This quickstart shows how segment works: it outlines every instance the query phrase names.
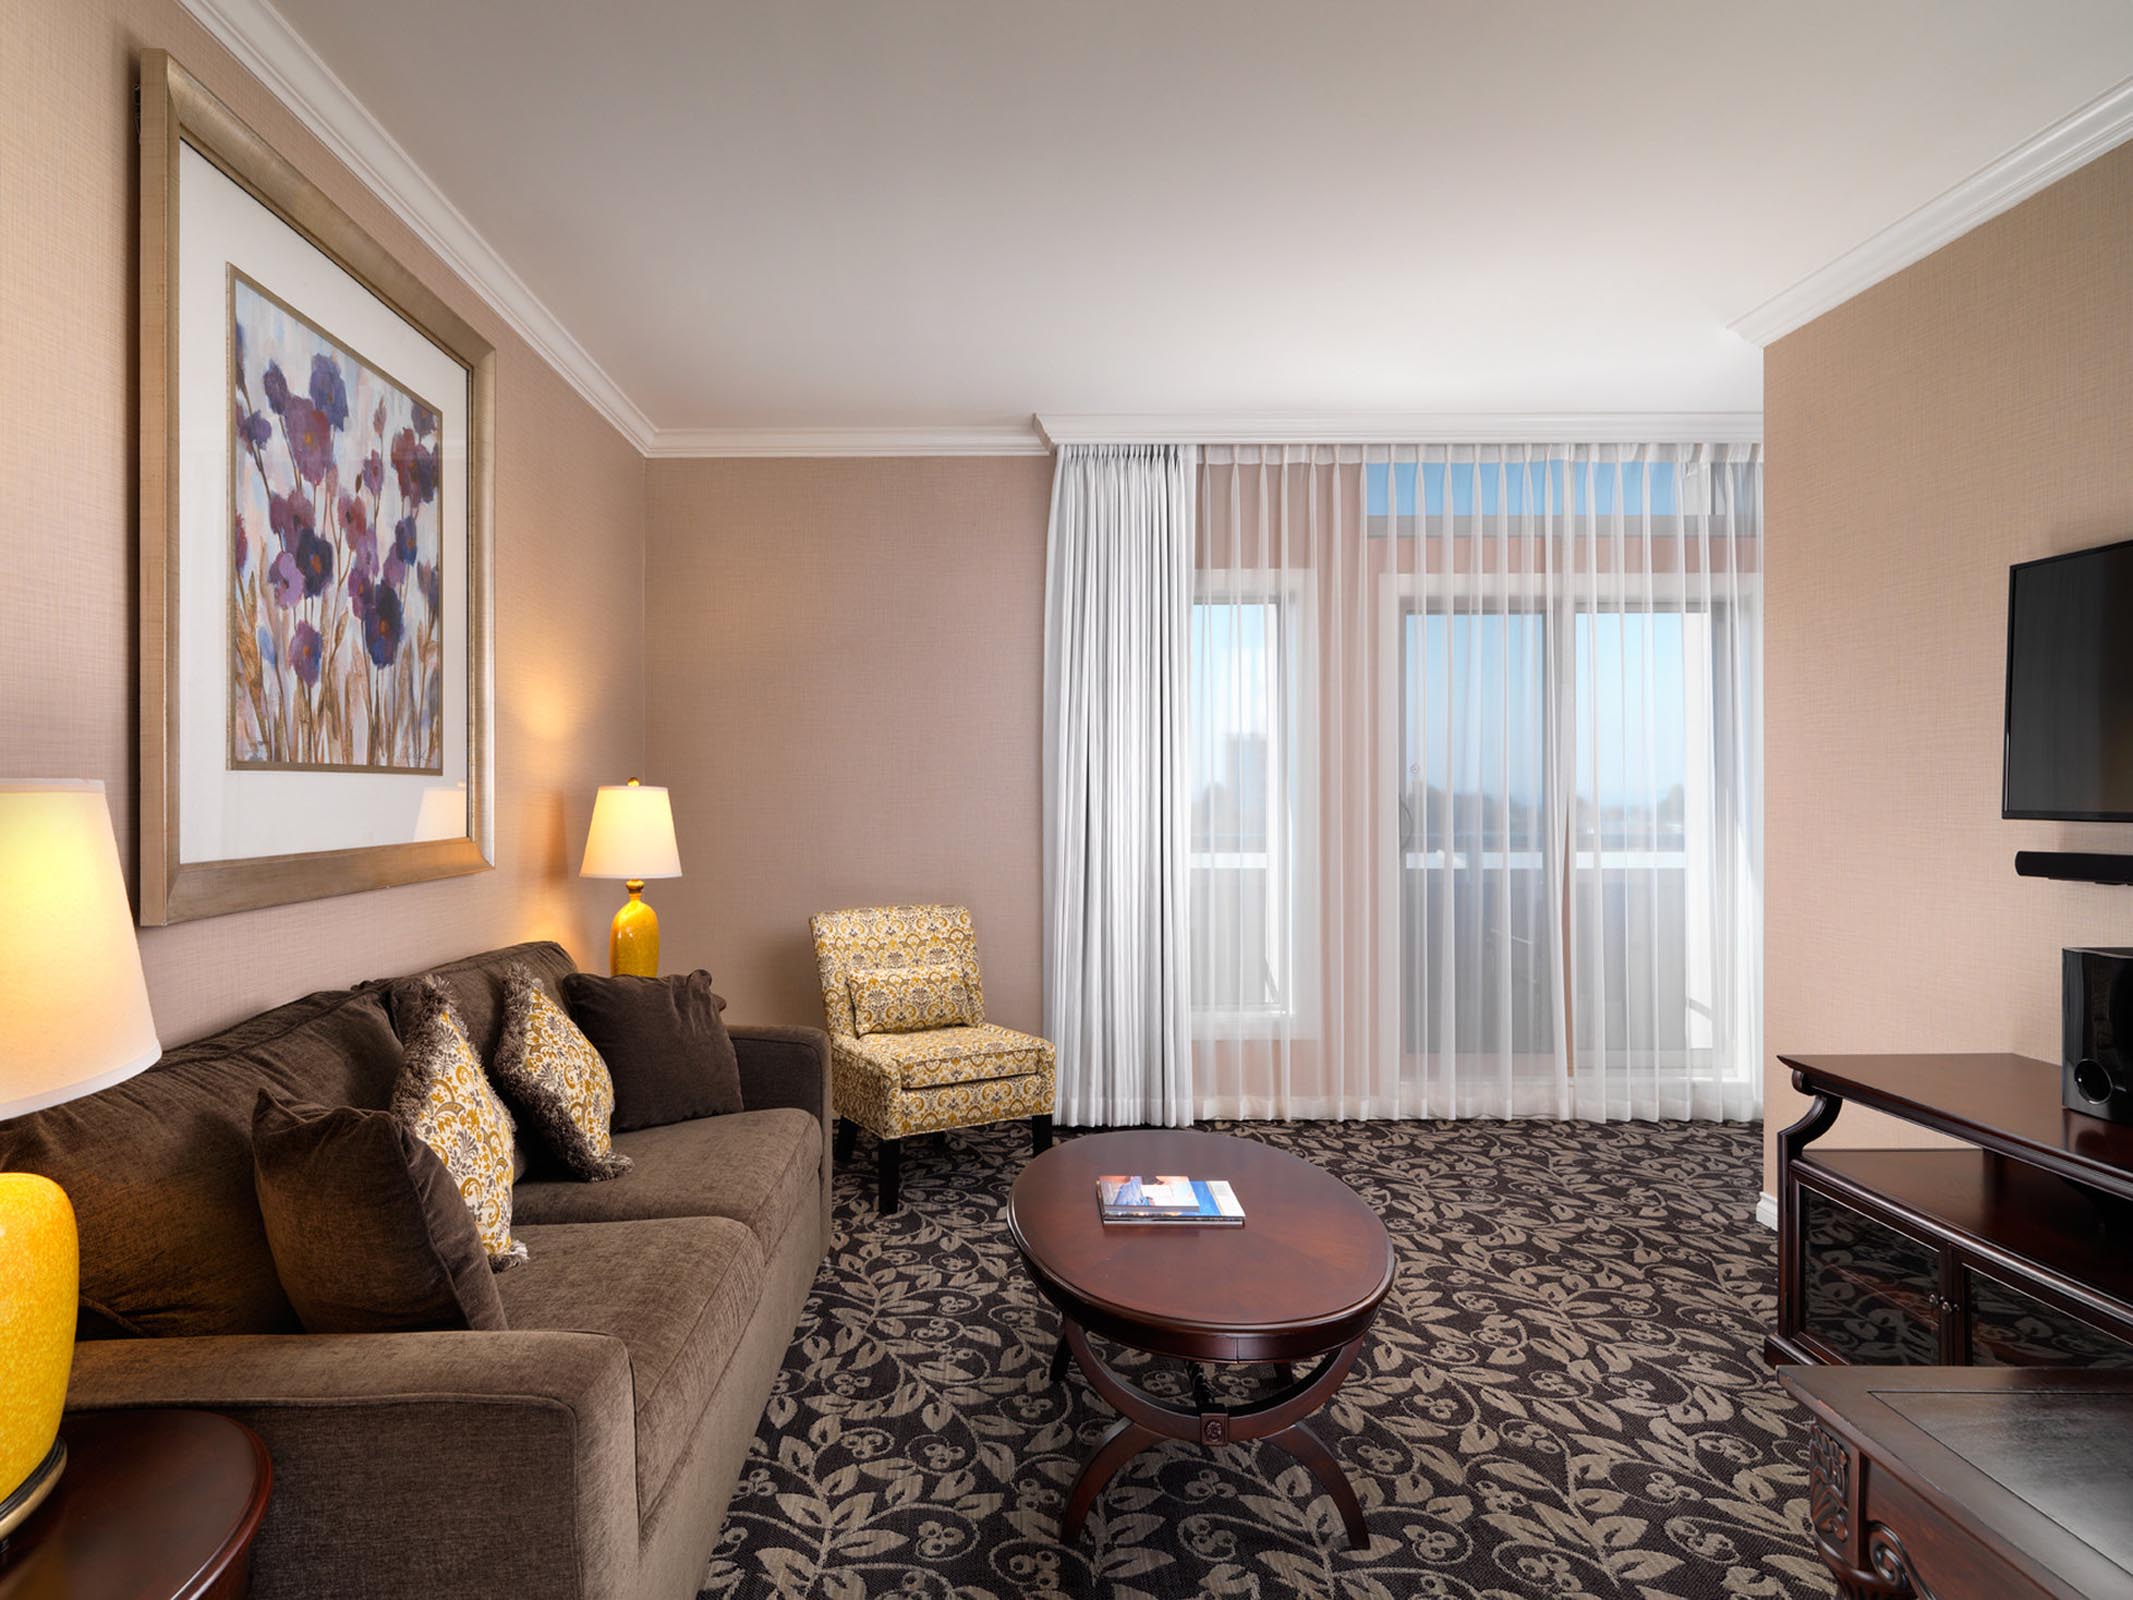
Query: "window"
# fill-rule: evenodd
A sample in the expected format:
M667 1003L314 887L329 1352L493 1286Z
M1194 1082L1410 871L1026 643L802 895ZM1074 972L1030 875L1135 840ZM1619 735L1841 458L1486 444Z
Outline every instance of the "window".
M1707 612L1612 612L1581 613L1574 619L1576 783L1570 818L1574 873L1570 899L1572 946L1582 953L1571 973L1579 1054L1636 1049L1661 1060L1712 1048L1710 886L1713 855L1712 618Z
M1546 616L1534 609L1477 613L1417 607L1402 616L1399 911L1403 1047L1411 1052L1552 1055L1554 1040L1552 901L1556 876L1549 847L1547 715L1548 635Z
M1272 580L1263 588L1249 582L1206 586L1193 605L1190 633L1190 912L1194 932L1190 1003L1197 1023L1210 1027L1290 1017L1297 1007L1297 878L1294 870L1297 769L1288 746L1297 706L1298 632L1303 615L1296 596Z

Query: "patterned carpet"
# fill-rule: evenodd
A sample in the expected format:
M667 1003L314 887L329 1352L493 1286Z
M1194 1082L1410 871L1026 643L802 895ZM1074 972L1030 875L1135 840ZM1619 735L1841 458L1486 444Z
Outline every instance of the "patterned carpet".
M1331 1501L1273 1447L1163 1444L1114 1478L1074 1548L1057 1543L1057 1517L1083 1456L1114 1418L1079 1377L1047 1382L1058 1317L1032 1289L1004 1229L1005 1196L1028 1151L1021 1127L949 1135L906 1154L902 1213L880 1220L872 1208L870 1144L838 1179L838 1246L818 1281L736 1495L704 1592L721 1600L898 1595L984 1600L1048 1596L1149 1600L1204 1596L1489 1600L1534 1596L1677 1600L1826 1596L1833 1591L1804 1534L1804 1425L1759 1355L1774 1299L1774 1236L1755 1223L1760 1129L1686 1124L1228 1124L1319 1163L1351 1183L1387 1220L1402 1265L1363 1361L1317 1424L1354 1479L1373 1536L1367 1550L1350 1551ZM1148 1389L1183 1392L1176 1364L1120 1358Z

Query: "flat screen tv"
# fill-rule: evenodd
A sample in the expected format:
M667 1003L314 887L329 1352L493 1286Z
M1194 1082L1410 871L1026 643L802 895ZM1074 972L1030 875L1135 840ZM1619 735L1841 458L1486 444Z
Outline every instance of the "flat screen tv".
M2133 540L2013 566L2010 575L2003 778L2004 818L2133 821Z

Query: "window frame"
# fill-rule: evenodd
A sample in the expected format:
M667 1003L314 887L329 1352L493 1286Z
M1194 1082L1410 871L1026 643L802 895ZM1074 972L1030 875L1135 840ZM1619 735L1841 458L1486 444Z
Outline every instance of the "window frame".
M1280 931L1280 951L1269 951L1283 1000L1258 1006L1203 1006L1188 993L1191 1034L1195 1040L1248 1040L1280 1037L1308 1030L1316 1013L1315 942L1302 936L1318 915L1317 854L1312 848L1318 796L1318 739L1297 737L1294 730L1317 715L1317 585L1311 571L1285 568L1240 568L1193 572L1192 607L1271 605L1276 615L1278 697L1269 753L1269 843L1266 866L1270 902L1279 900L1281 915L1268 921ZM1188 834L1187 875L1200 868L1203 857L1227 853L1195 850ZM1192 786L1194 767L1188 751L1187 783ZM1188 742L1194 741L1188 713Z

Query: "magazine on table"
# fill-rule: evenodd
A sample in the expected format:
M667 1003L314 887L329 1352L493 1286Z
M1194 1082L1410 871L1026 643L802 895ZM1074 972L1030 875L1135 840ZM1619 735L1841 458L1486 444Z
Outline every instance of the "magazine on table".
M1101 1217L1105 1223L1235 1225L1244 1223L1245 1213L1228 1181L1174 1176L1136 1176L1114 1175L1096 1179Z

